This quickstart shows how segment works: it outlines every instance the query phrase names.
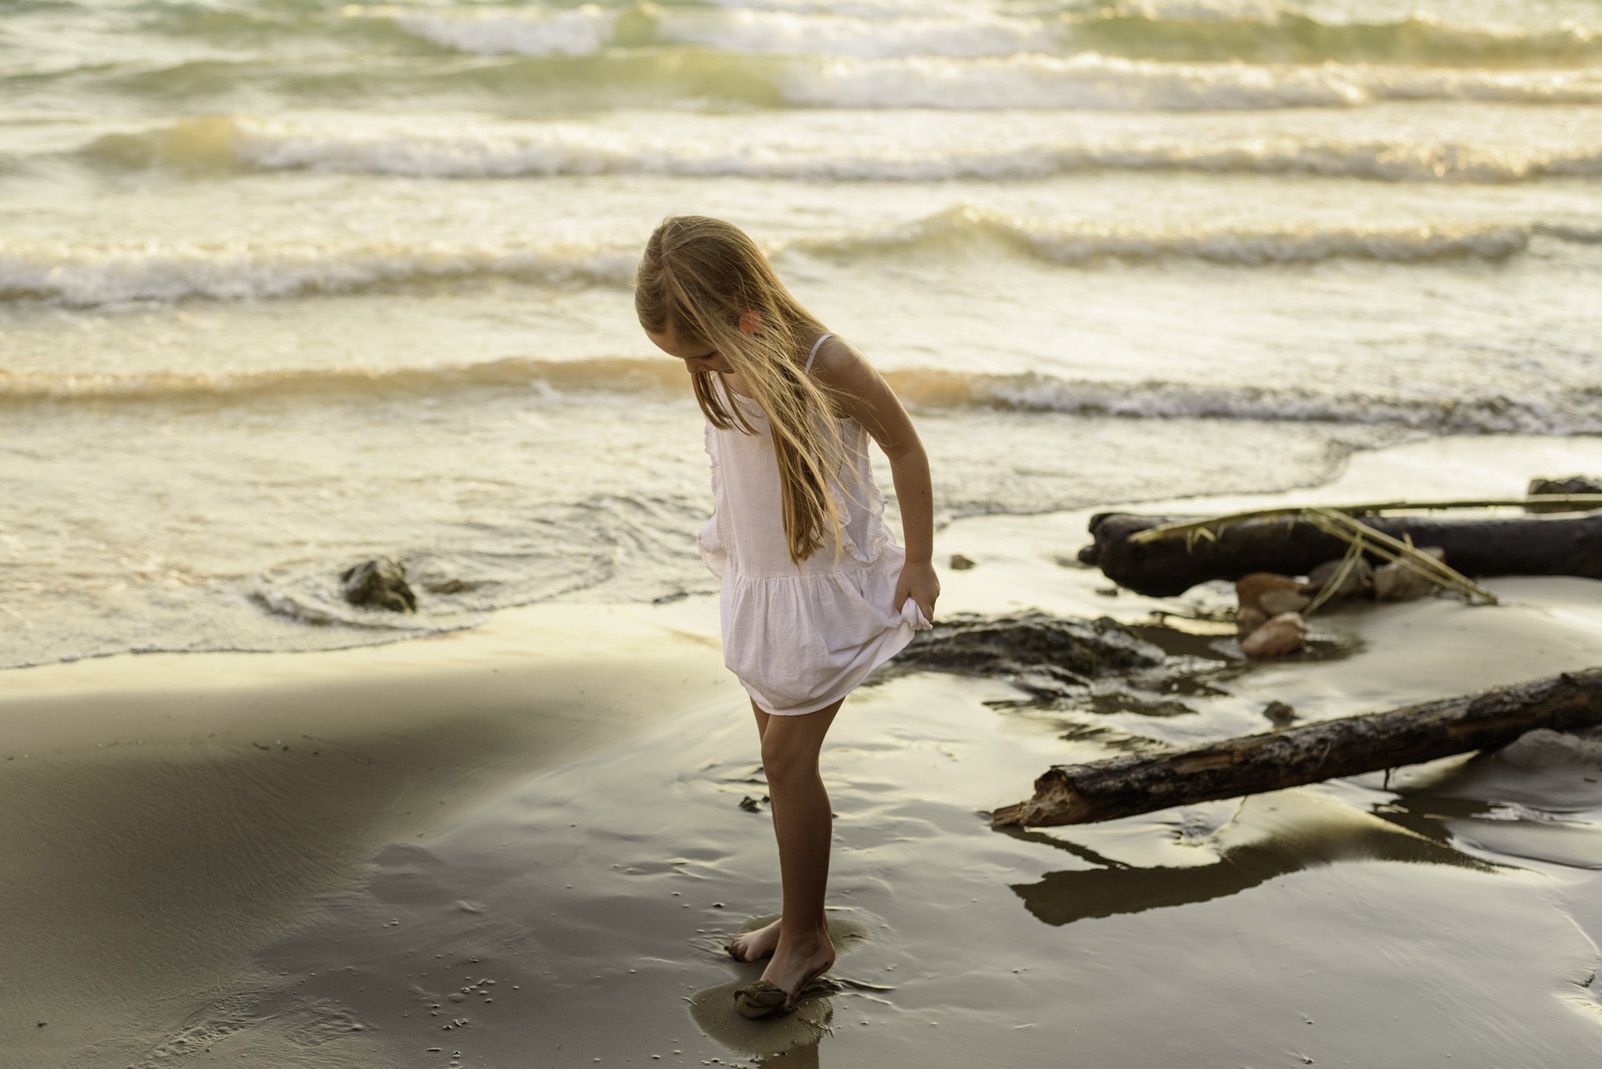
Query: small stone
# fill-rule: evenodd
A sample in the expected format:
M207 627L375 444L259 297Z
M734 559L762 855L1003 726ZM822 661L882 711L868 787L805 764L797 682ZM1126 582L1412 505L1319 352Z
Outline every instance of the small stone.
M1347 598L1365 595L1373 590L1374 569L1366 558L1359 558L1352 566L1340 587L1331 594L1331 598ZM1316 566L1309 573L1308 583L1301 588L1303 593L1317 595L1342 567L1343 559L1335 559Z
M960 571L969 570L975 567L976 562L970 558L962 554L953 554L950 559L950 566L952 570Z
M754 799L749 796L744 796L738 804L740 809L750 812L759 812L759 803Z
M1259 609L1272 616L1261 603L1262 596L1272 591L1298 592L1299 583L1291 577L1268 572L1255 572L1244 576L1235 583L1238 603L1241 609Z
M388 557L369 560L345 569L340 576L344 599L355 605L379 608L397 612L416 612L416 597L407 583L404 565Z
M1417 599L1429 593L1436 585L1419 573L1418 568L1428 567L1420 564L1407 565L1396 559L1374 570L1373 582L1376 600L1384 602L1397 602ZM1437 547L1424 547L1419 551L1443 563L1445 559L1444 549Z
M1304 619L1297 613L1289 612L1271 618L1240 642L1242 650L1247 656L1256 658L1281 655L1297 651L1305 646L1307 629Z
M1271 721L1277 724L1285 724L1295 719L1296 715L1294 709L1291 705L1277 700L1272 700L1264 707L1263 714Z

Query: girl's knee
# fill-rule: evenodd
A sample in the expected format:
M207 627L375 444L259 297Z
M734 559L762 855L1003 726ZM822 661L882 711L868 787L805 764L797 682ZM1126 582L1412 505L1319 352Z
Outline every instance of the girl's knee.
M781 737L782 733L769 730L763 738L761 753L763 766L770 788L776 784L805 781L818 776L818 754L808 746L795 744L803 740L787 740Z

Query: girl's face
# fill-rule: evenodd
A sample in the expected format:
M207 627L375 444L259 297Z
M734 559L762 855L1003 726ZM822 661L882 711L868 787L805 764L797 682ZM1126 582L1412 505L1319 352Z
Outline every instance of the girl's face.
M684 361L687 372L712 371L723 373L732 373L734 369L715 349L703 342L687 342L679 336L670 323L663 333L646 332L651 341L666 353Z

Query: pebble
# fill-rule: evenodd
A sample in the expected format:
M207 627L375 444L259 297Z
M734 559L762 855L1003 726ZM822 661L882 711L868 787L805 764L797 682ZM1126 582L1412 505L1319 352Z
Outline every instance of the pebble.
M1307 628L1303 619L1298 613L1288 612L1272 617L1240 642L1241 649L1249 657L1268 657L1294 652L1306 646Z

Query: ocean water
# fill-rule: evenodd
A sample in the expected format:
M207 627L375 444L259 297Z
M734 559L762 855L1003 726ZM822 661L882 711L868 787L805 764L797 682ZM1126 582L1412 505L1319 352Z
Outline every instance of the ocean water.
M645 236L668 213L717 213L749 229L805 304L874 359L911 409L934 465L938 519L1305 485L1328 479L1353 451L1442 434L1602 435L1597 342L1602 328L1602 4L1592 0L1055 2L870 0L620 3L274 0L8 0L0 25L0 667L140 650L301 649L386 641L476 625L497 608L551 599L654 600L714 589L692 541L711 504L699 414L680 365L651 348L634 321L629 279ZM421 597L415 617L357 610L337 597L339 570L381 553L404 562Z

